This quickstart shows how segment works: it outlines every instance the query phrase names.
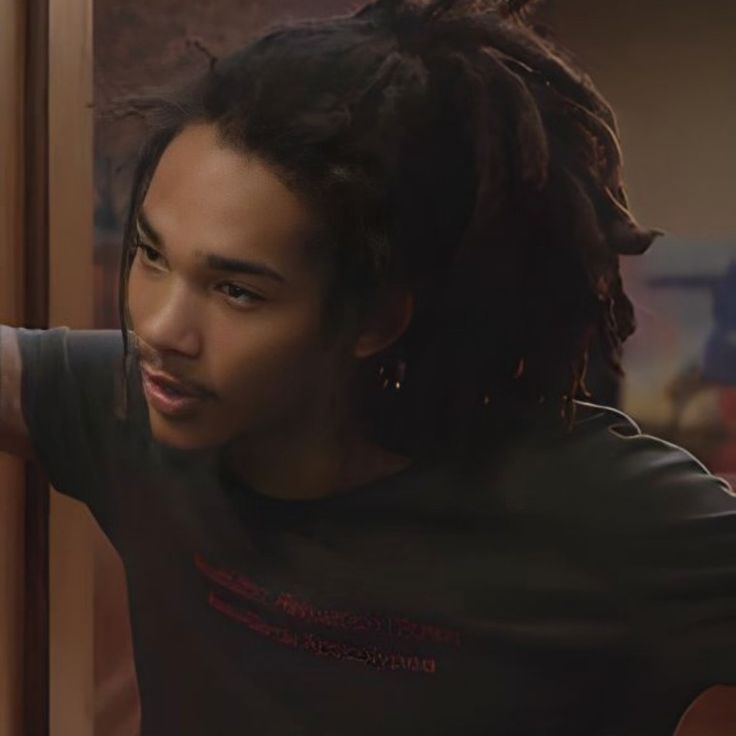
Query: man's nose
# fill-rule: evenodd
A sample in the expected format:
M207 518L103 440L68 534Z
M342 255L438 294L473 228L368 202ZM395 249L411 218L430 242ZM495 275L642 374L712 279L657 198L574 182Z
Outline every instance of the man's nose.
M142 319L137 329L138 336L147 343L149 347L161 354L174 352L195 358L201 350L201 333L196 313L201 311L201 305L197 304L196 298L183 282L173 282L162 294L150 313Z

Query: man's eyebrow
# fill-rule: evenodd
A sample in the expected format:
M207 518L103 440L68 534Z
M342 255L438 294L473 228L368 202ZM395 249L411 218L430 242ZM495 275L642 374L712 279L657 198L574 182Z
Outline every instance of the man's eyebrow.
M284 277L276 271L262 263L249 260L230 258L207 252L204 256L209 269L215 271L222 271L230 273L244 273L257 276L262 276L270 278L281 283L285 282Z
M227 257L212 253L204 253L198 250L197 255L203 257L209 270L222 271L230 273L242 273L270 278L281 283L285 282L285 278L275 270L263 263L250 260ZM148 219L143 208L139 208L136 225L138 229L152 244L165 253L166 249L163 240Z
M156 231L151 224L142 207L141 207L138 212L136 220L136 227L145 237L157 247L165 250L161 239Z

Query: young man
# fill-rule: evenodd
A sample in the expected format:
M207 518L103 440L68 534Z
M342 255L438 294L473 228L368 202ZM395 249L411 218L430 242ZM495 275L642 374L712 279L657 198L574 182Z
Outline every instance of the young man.
M736 499L727 485L681 448L643 434L624 413L582 401L587 359L595 340L612 366L635 324L618 272L618 254L643 252L657 233L641 230L627 212L613 114L586 78L517 14L449 0L421 4L382 0L350 16L278 30L213 66L204 78L164 104L134 180L121 272L121 331L1 330L0 434L3 448L38 458L57 489L86 503L123 558L127 577L145 736L168 734L440 734L670 735L690 701L712 683L736 683Z

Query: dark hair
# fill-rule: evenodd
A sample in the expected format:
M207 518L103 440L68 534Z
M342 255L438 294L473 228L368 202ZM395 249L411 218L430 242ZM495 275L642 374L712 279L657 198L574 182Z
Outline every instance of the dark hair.
M608 366L621 375L620 345L636 329L632 305L622 288L618 254L642 254L660 231L640 229L629 212L621 176L621 156L614 113L584 73L526 17L522 1L497 4L456 0L378 0L349 15L279 27L223 59L212 58L206 74L154 103L157 121L136 168L120 275L120 316L126 326L126 291L137 212L161 153L182 128L196 122L215 123L225 145L257 155L314 207L334 245L336 272L330 310L340 318L369 307L383 287L404 284L416 293L416 314L406 334L380 355L365 362L357 395L379 442L416 456L439 450L474 456L533 422L548 420L568 428L574 419L574 398L589 397L584 381L590 348L597 343Z

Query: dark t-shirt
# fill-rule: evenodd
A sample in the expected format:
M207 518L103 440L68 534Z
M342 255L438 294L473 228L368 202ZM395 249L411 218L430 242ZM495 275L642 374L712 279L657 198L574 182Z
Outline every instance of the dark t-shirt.
M620 411L581 402L572 435L531 435L505 452L491 483L433 464L416 464L384 480L315 501L272 500L219 472L207 453L174 451L153 440L136 370L133 374L128 420L115 413L123 342L119 331L19 330L23 364L23 407L31 438L55 488L86 503L122 557L127 579L144 736L233 734L334 736L380 734L519 736L663 736L672 734L681 715L697 694L712 684L736 684L736 496L684 449L644 434Z

